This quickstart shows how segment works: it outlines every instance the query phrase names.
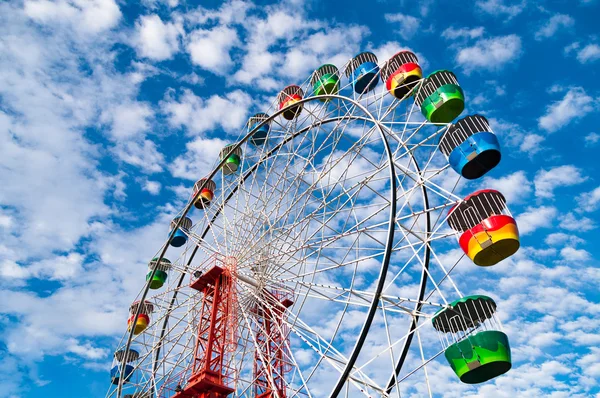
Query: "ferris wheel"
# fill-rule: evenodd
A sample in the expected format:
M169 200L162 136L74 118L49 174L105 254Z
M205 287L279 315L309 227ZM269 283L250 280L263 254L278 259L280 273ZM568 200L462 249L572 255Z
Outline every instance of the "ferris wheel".
M462 199L456 193L461 179L476 180L496 166L501 159L499 141L483 115L460 116L464 109L464 94L454 73L443 69L424 77L415 53L402 51L382 63L369 51L357 55L341 69L329 63L320 67L303 83L284 87L269 109L250 118L238 140L222 149L212 171L193 186L187 206L172 219L165 244L149 263L145 285L131 305L127 330L114 355L108 397L253 397L398 396L413 391L425 396L437 393L427 369L449 365L461 382L482 383L511 369L510 345L496 314L497 304L490 296L460 290L451 275L464 256L479 267L491 266L514 254L519 248L518 229L501 193L492 189L479 190Z

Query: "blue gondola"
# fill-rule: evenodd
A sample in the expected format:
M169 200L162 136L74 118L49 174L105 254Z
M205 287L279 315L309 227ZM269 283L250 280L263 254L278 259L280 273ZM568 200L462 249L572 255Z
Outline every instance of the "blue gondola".
M375 88L379 81L379 70L377 57L373 53L367 52L363 52L354 57L348 64L345 70L345 73L357 93L362 94L370 91Z
M501 161L501 154L499 142L497 137L492 131L486 118L480 115L474 115L465 117L449 127L447 131L441 136L439 148L448 158L448 161L451 167L458 173L467 179L475 179L479 178L495 167Z
M270 123L265 123L250 137L250 141L253 145L258 146L264 145L267 139L270 129ZM253 116L248 120L247 125L248 132L250 132L256 128L259 124L269 119L269 115L265 113L258 113Z
M175 234L171 240L170 244L174 247L180 247L184 245L187 241L187 236L186 232L192 227L192 220L186 217L182 220L181 224L175 233ZM179 217L177 217L172 220L170 229L169 236L177 224Z
M120 375L120 371L121 365L117 364L110 370L111 380L112 384L117 385L119 384ZM126 365L124 371L123 383L125 383L129 382L133 373L134 369L135 368L131 365Z
M120 380L123 379L123 383L129 382L134 372L134 366L129 364L136 361L139 359L139 352L136 350L131 348L127 351L123 350L119 350L114 353L113 365L110 371L110 375L112 384L118 385ZM125 365L123 368L122 366L123 359L125 361ZM123 373L120 371L123 370Z

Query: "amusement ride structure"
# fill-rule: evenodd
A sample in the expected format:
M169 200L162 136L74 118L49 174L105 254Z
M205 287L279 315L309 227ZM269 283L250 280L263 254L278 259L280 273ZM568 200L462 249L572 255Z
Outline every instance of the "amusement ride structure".
M251 117L238 140L222 149L212 171L193 186L188 203L171 221L165 243L150 262L144 286L130 308L127 331L115 351L108 397L214 398L237 397L277 398L339 396L398 397L411 388L431 397L436 391L427 368L450 366L460 381L471 384L484 382L508 371L512 365L509 342L496 313L497 303L487 295L463 295L451 275L465 254L476 266L490 267L515 253L519 247L518 229L501 193L492 189L479 190L463 198L454 193L468 180L477 180L500 162L500 144L484 115L460 116L465 106L463 90L453 72L441 69L424 77L416 55L403 50L382 63L369 51L357 55L340 70L333 64L322 65L303 83L283 88L270 108ZM444 354L447 364L436 358Z

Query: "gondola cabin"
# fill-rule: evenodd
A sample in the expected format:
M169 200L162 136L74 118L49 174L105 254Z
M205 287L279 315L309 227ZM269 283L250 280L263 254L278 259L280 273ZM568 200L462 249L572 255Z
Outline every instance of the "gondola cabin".
M279 94L277 100L278 105L280 110L286 109L283 113L283 117L287 120L293 120L301 113L303 106L302 104L295 104L303 99L304 93L300 87L296 85L290 85L283 89Z
M260 146L264 145L267 140L268 135L270 131L270 123L265 121L269 120L269 115L265 113L258 113L248 119L247 126L248 133L254 132L250 138L250 143L256 146ZM264 121L265 123L261 125Z
M133 331L134 335L138 335L147 328L150 322L150 314L154 311L154 307L152 303L146 300L142 305L139 301L135 301L130 307L130 315L127 322L129 331L133 326ZM139 314L136 321L135 317L139 307ZM135 319L135 325L132 325L134 321Z
M213 181L206 178L202 178L194 184L193 195L196 199L195 198L194 206L198 209L203 209L207 208L210 204L214 197L214 193L216 188L216 184Z
M233 143L226 146L220 151L220 157L221 161L225 160L222 170L224 175L230 175L235 173L239 168L241 162L242 152L241 147L234 149L237 144Z
M383 81L385 81L386 87L390 94L399 99L403 99L411 95L418 81L422 79L422 69L418 63L418 59L415 54L409 51L401 51L388 60L381 69L381 76Z
M479 115L474 115L462 118L447 129L440 138L439 147L440 151L446 156L451 167L458 173L467 179L476 179L481 177L496 166L500 162L501 154L499 142L497 137L492 131L486 118Z
M455 75L451 72L446 70L440 70L430 74L424 81L414 89L415 93L415 103L421 110L426 119L434 123L449 123L461 114L464 109L464 94L462 89L459 85Z
M137 350L130 348L127 352L124 350L115 351L114 355L113 364L111 368L110 375L112 384L118 385L121 379L124 384L129 382L134 372L134 366L131 364L139 359L139 353ZM125 362L125 366L122 366L124 360Z
M174 247L180 247L184 245L187 241L187 233L192 226L192 220L185 216L182 221L180 226L177 229L170 243ZM175 228L179 220L178 216L171 221L171 226L169 236Z
M502 330L501 324L496 317L496 303L489 297L482 295L473 295L464 297L451 303L446 307L437 312L432 319L433 326L437 330L444 349L444 354L452 369L462 382L468 384L476 384L484 382L499 376L509 371L512 366L510 344L507 336Z
M317 96L328 95L337 95L339 91L340 74L338 68L334 65L330 64L326 64L321 66L316 70L313 73L311 77L311 85L313 89L313 95ZM325 103L328 99L324 98L319 100Z
M503 195L495 190L488 189L478 191L468 196L461 202L452 208L448 217L449 226L457 232L460 247L475 264L481 266L492 266L512 255L520 248L519 233L515 219L510 214L506 206L506 201Z
M345 69L345 74L351 83L356 93L361 94L371 91L375 88L379 81L379 69L377 57L372 52L363 52L354 57L348 64Z
M167 280L168 276L168 272L172 266L171 262L165 258L161 259L160 263L158 263L158 258L153 258L148 266L149 270L146 276L146 281L150 281L150 289L160 289L164 284Z

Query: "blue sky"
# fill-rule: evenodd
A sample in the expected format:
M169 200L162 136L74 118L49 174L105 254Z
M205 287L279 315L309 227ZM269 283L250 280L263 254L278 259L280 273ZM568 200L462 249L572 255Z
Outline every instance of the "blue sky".
M454 70L467 96L467 113L484 113L503 143L503 161L484 180L465 186L465 194L483 184L504 191L523 235L520 253L496 269L490 286L507 311L505 323L519 354L511 372L489 384L468 390L468 396L505 396L600 397L600 321L598 216L600 209L600 131L596 124L600 108L600 40L597 27L599 1L528 1L480 0L472 2L424 1L337 2L297 1L265 4L236 1L195 3L173 0L124 3L113 0L5 1L0 6L0 128L2 155L0 159L0 397L48 397L103 396L107 388L111 354L124 328L129 304L142 284L147 262L163 242L169 220L184 203L194 180L208 172L224 141L235 139L249 115L265 109L283 86L302 82L317 66L330 61L339 65L362 50L374 51L382 61L403 47L416 51L426 72L444 68ZM451 396L452 384L441 395Z

